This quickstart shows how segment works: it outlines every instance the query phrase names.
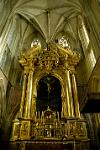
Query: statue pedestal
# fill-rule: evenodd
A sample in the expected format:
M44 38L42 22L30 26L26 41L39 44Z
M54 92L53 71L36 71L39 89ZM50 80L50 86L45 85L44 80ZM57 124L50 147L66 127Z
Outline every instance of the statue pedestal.
M11 141L22 140L30 140L31 136L30 137L31 133L30 134L31 130L31 127L34 121L31 119L23 118L19 118L21 119L17 119L13 121L13 130L12 134Z

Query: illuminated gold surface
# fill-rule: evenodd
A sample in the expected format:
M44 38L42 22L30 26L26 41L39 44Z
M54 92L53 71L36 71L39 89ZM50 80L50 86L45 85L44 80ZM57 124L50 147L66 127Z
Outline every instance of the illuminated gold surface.
M68 86L66 84L66 101L67 113L67 117L70 117L71 116L71 112L70 101L69 95Z
M30 70L28 77L27 90L26 100L25 111L24 117L26 118L30 118L31 116L30 117L31 110L32 96L32 88L33 82L32 84L33 78L33 70Z
M70 76L70 71L68 69L67 74L67 82L69 95L70 109L71 118L72 117L74 117L74 108L73 101L72 92L72 88Z
M78 97L77 88L75 76L76 75L72 74L72 81L73 93L74 105L75 105L74 110L75 108L75 113L76 117L80 117L79 105L78 101Z
M76 119L80 117L79 107L77 93L77 88L74 74L75 70L75 66L79 61L80 56L79 55L68 48L64 48L59 45L55 44L49 44L47 49L42 49L38 46L34 46L25 53L21 55L19 59L19 63L23 66L24 70L24 76L22 92L22 96L20 108L20 119L14 120L13 123L13 127L12 136L11 140L13 141L17 139L24 140L36 139L39 140L39 139L44 140L42 139L49 140L49 139L56 140L63 140L61 139L70 140L75 138L80 139L86 139L87 137L86 126L84 120L80 119ZM37 87L37 86L40 79L49 74L59 79L61 86L61 93L62 107L61 118L59 112L52 111L49 107L44 111L40 112L36 110ZM76 105L73 105L73 99L74 100L74 104ZM72 74L72 78L71 77Z

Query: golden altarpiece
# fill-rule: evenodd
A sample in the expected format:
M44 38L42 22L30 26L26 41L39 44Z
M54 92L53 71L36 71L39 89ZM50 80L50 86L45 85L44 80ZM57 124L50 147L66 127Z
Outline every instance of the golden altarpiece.
M81 118L80 113L78 100L76 80L75 77L75 67L80 60L80 56L77 52L73 51L69 48L64 48L58 44L53 44L48 44L47 49L41 49L40 45L35 45L30 49L24 53L20 56L19 61L23 68L23 80L22 95L21 99L20 108L18 115L19 117L14 119L13 121L11 141L15 142L18 141L22 142L23 141L31 141L35 142L39 141L46 142L61 142L67 145L68 143L73 144L72 149L80 149L84 150L88 149L88 144L86 144L88 140L85 120ZM46 90L47 90L49 94L53 87L51 85L51 80L55 80L59 81L60 89L61 87L60 96L61 102L60 109L56 109L51 106L48 101L47 106L40 108L42 109L37 109L38 100L39 98L41 102L41 96L38 98L38 87L42 89L42 95L45 94L44 86L39 86L39 81L44 78L45 82L47 86ZM42 101L41 106L45 105L46 100ZM55 94L53 92L53 97ZM55 88L59 88L55 86Z

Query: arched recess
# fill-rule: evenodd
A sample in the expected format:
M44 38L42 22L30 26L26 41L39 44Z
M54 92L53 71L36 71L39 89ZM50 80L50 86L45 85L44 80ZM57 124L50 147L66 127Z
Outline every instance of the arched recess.
M38 101L38 91L37 93L38 89L39 81L41 81L41 79L42 79L49 76L50 77L52 77L56 79L59 83L58 83L60 90L59 88L60 95L59 99L60 101L60 105L59 109L56 109L51 107L51 109L55 110L53 111L58 111L61 115L62 105L62 100L64 96L65 98L65 91L64 93L65 89L65 86L64 81L62 77L62 75L60 75L60 74L56 72L55 74L55 72L51 73L42 72L41 74L41 72L36 74L35 74L33 78L33 93L32 106L34 105L35 105L34 110L34 112L32 112L33 110L33 108L31 107L32 116L36 110L37 111L36 105L36 101ZM44 109L48 106L46 104L46 107ZM43 92L45 92L44 90Z
M39 80L37 88L37 97L36 106L36 110L41 112L46 110L48 106L52 109L50 110L61 112L62 107L60 106L62 105L61 100L61 88L60 81L56 78L54 76L48 75L46 76L45 76Z

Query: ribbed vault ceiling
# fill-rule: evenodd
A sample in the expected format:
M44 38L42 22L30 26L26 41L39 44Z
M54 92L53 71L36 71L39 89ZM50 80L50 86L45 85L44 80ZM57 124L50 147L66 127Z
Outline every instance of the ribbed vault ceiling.
M72 50L73 49L77 49L81 52L81 48L79 43L78 30L78 16L83 14L82 5L82 0L6 0L2 0L2 3L9 3L9 7L10 11L9 16L13 17L12 18L17 15L22 17L22 18L28 22L29 26L31 25L32 30L29 30L29 32L27 28L27 32L23 38L23 43L25 43L23 48L28 49L27 48L27 44L32 42L32 38L33 39L36 37L40 38L41 41L42 39L42 43L45 44L49 42L55 41L55 40L60 38L63 36L65 36L66 40L68 38L70 42ZM29 42L29 37L31 37L30 40ZM26 48L25 47L26 44Z
M19 14L28 20L33 26L42 36L45 40L47 42L53 41L58 35L63 34L67 36L68 36L74 40L78 39L77 38L77 16L82 13L82 8L80 3L79 0L54 0L18 0L17 1L13 2L13 6L14 6L12 10L12 15L17 14Z
M18 1L15 7L15 12L22 15L23 16L33 23L36 28L43 34L43 36L46 40L47 41L54 40L52 39L56 36L57 32L62 31L60 30L64 29L65 25L69 23L72 18L74 18L74 29L76 23L75 16L76 18L79 12L80 14L81 8L80 3L77 1L70 0L72 1L59 0L53 1L55 0L45 0L25 1L26 0L19 2Z

